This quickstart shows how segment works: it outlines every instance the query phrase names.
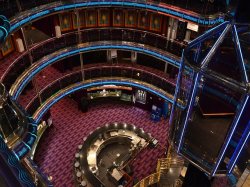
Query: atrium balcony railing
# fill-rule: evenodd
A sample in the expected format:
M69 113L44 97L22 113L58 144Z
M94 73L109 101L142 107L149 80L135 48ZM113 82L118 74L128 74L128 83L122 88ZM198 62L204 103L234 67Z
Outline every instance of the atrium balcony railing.
M104 28L102 29L85 29L80 32L80 42L77 32L73 32L64 34L59 38L54 37L42 42L35 44L28 50L20 54L16 60L12 62L12 63L1 77L2 82L5 84L7 90L9 90L11 86L20 75L32 65L30 61L29 54L31 54L34 64L40 59L45 56L49 54L65 47L66 46L71 46L81 43L97 41L123 41L134 42L140 44L146 44L155 48L159 49L159 51L164 50L167 56L175 61L179 61L181 59L177 56L180 56L182 50L185 46L175 42L167 40L167 38L161 35L140 30L133 29L115 28Z
M171 15L183 19L203 25L213 25L224 21L224 15L220 13L215 13L208 16L203 16L208 14L207 12L202 15L197 13L176 7L172 5L169 5L164 2L150 1L135 1L131 0L125 1L120 1L116 0L110 1L84 1L80 0L72 1L56 1L50 0L34 1L36 0L31 1L19 0L19 3L13 0L14 2L9 1L5 2L0 2L2 3L1 7L0 12L8 17L8 18L13 17L11 20L11 33L24 25L48 15L59 12L72 10L76 8L79 9L89 7L111 7L109 6L120 7L135 8L159 12L163 14ZM196 10L203 10L200 8L196 8ZM21 12L20 13L16 15L17 12Z
M145 68L141 69L137 67L129 67L118 65L117 66L111 65L99 64L98 66L94 66L84 67L84 71L77 71L63 76L59 78L50 84L46 86L41 90L37 94L30 103L26 106L26 110L31 114L35 114L38 109L47 102L49 98L62 90L72 85L77 84L85 84L89 87L99 84L101 85L106 84L127 84L127 86L138 87L144 88L153 93L161 97L170 102L173 102L173 96L175 89L175 84L168 79L167 76L163 77L154 73L145 70ZM84 77L81 76L84 75Z

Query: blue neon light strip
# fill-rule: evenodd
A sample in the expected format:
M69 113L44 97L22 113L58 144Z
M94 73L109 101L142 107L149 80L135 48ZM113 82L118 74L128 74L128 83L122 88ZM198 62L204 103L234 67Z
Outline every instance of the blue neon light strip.
M219 45L220 45L222 40L223 40L225 36L229 31L228 29L232 26L231 25L227 25L226 27L220 35L219 37L212 47L209 51L208 53L202 61L201 63L201 67L204 68L205 68L205 64L206 66L208 62L209 64L209 59L210 59L212 55L214 55L216 49L218 49Z
M15 156L19 162L20 159L17 154L13 151L12 151Z
M250 133L250 122L249 120L247 127L243 133L241 138L238 144L238 145L235 150L233 155L230 160L230 163L228 165L228 171L229 175L231 173L233 168L234 168L235 164L238 159L238 158L241 153L241 152L245 145L249 137Z
M89 83L90 84L77 85L69 90L68 90L60 95L56 98L55 98L49 103L45 106L44 107L42 111L38 114L36 118L34 118L35 122L38 123L41 119L43 115L50 107L61 99L69 94L70 94L76 91L84 88L95 87L95 86L108 85L112 84L119 85L132 86L140 88L155 94L156 95L172 103L173 103L173 100L170 99L164 95L160 93L159 93L152 89L147 87L140 84L135 83L131 82L124 81L120 81L116 80L118 81L104 81Z
M20 27L25 24L41 17L50 13L54 13L60 11L68 10L78 8L92 7L109 6L122 6L137 8L141 8L149 10L167 14L174 16L203 25L213 25L219 23L224 22L224 18L219 17L219 18L212 19L206 18L202 18L202 19L198 17L189 15L188 14L172 10L166 7L162 7L158 5L153 5L142 3L135 2L111 1L101 1L95 2L91 1L89 2L79 3L66 5L58 6L53 8L49 10L44 10L38 13L36 13L28 17L21 20L17 23L14 23L11 27L10 32L12 32L19 27Z
M208 30L208 31L204 33L190 42L187 47L188 47L188 49L193 47L193 46L198 44L199 43L203 41L208 37L211 37L212 34L216 32L216 33L220 31L223 31L221 30L223 27L223 30L225 29L227 24L230 24L228 23L230 22L226 21L217 26Z
M195 79L192 93L190 101L187 112L186 117L185 119L183 128L181 134L177 150L178 154L180 152L180 148L182 144L183 140L184 133L186 128L187 124L191 109L192 104L193 106L193 102L195 99L195 94L197 89L197 85L199 80L199 73L197 73Z
M8 32L5 27L1 26L0 25L0 29L2 29L5 33L5 39L7 37L8 33Z
M28 144L23 141L22 142L30 151L31 149L31 148Z
M235 118L237 118L230 133L228 138L227 138L225 146L223 146L222 151L223 152L221 152L216 164L214 170L213 168L212 176L214 176L214 174L215 174L222 159L229 144L229 142L230 142L234 132L238 124L240 118L242 114L242 112L243 112L247 102L248 102L249 96L246 96L244 102L244 103L241 109L239 115Z
M2 25L0 27L0 31L2 31L2 34L0 36L0 42L2 42L7 38L10 28L10 23L6 17L2 15L0 15L0 19L2 23Z
M30 134L34 136L35 136L36 139L37 137L38 136L30 132L27 132Z
M244 59L242 53L240 44L238 36L237 30L235 25L233 25L233 29L234 33L233 31L235 37L236 43L235 42L236 46L237 50L238 50L239 54L238 53L240 60L239 58L241 66L244 73L244 80L247 84L248 80L248 78L247 73L245 68Z
M37 127L37 124L29 124L35 127Z
M197 62L200 55L201 49L201 43L199 43L198 46L197 50L194 56L194 62Z
M74 49L71 51L66 52L58 55L58 56L52 58L42 64L37 68L33 71L31 72L25 77L24 78L16 90L14 90L12 94L14 99L17 100L17 99L21 93L21 92L30 80L38 73L46 67L59 60L65 57L71 56L79 53L88 51L97 50L117 49L121 49L130 50L134 51L139 52L153 56L160 59L164 61L167 61L176 66L179 66L179 62L172 59L166 56L160 54L156 52L148 50L148 49L137 47L122 45L96 45L98 46L93 46L80 48Z
M176 106L177 100L177 95L179 91L180 87L180 83L182 75L182 71L184 64L184 49L182 52L182 56L179 70L177 79L175 91L174 96L173 105L171 109L171 113L169 121L169 124L172 125L173 116L174 114L174 110Z

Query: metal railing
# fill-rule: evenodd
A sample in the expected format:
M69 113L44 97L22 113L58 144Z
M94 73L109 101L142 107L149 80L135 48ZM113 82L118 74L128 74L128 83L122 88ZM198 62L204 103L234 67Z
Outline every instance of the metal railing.
M59 12L67 11L75 9L81 9L89 7L122 7L143 9L149 11L156 11L162 14L166 14L181 18L190 21L205 25L212 25L224 21L224 15L221 13L215 13L207 16L187 10L171 5L164 3L166 2L151 1L129 0L125 0L121 1L117 0L109 1L87 1L83 0L67 1L53 1L55 0L31 1L19 0L21 3L11 2L3 2L1 7L0 12L8 17L12 17L11 22L11 32L12 32L28 23L49 15ZM202 9L196 9L197 11Z
M181 50L186 46L182 46L178 43L168 41L166 37L156 34L140 30L135 29L113 28L108 28L98 29L88 29L80 31L81 37L81 43L88 42L106 41L110 41L114 40L117 41L132 42L136 44L141 48L146 48L145 43L149 49L152 48L158 53L164 54L166 56L176 61L180 61L180 57L176 56L181 54ZM33 64L37 64L38 60L47 55L58 50L62 49L66 46L75 46L78 42L78 36L77 32L73 32L64 34L59 38L54 37L40 43L33 45L30 49L19 55L17 59L15 59L2 76L1 79L5 85L8 91L18 77L32 65L30 61L29 54L30 53L33 60Z

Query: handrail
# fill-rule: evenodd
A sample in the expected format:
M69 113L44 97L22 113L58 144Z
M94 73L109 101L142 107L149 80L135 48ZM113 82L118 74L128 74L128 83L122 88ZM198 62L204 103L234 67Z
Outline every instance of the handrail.
M175 155L173 159L172 154L174 153L170 153L173 151L172 148L173 147L169 147L167 154L167 157L158 159L157 164L156 173L154 173L144 178L135 185L132 187L146 187L153 184L158 183L160 182L161 178L162 175L167 173L169 169L175 166L179 167L183 165L183 160L181 160ZM157 177L157 178L155 177L156 175Z
M147 83L137 80L129 79L122 77L111 77L113 78L105 77L107 78L95 79L86 81L78 82L58 91L51 97L50 97L44 102L39 107L32 116L35 121L38 122L40 121L44 113L53 105L61 99L69 94L81 89L84 89L97 86L114 84L119 85L132 86L137 87L141 89L147 90L149 92L153 93L162 98L169 101L169 102L173 102L169 94L165 92L165 91Z
M174 86L172 87L175 87L175 83L169 80L166 76L166 74L164 78L163 73L161 74L163 75L159 75L155 73L150 71L150 68L146 68L138 66L130 66L120 65L116 65L98 64L100 66L97 66L93 65L89 67L84 66L84 72L86 72L97 69L100 70L102 70L106 68L119 69L119 68L123 70L130 70L132 74L133 71L143 71L143 74L147 74L147 77L149 77L148 75L152 75L150 76L156 77L164 81L164 85L168 85L167 84ZM50 87L58 82L62 82L63 80L67 78L72 77L75 75L82 73L81 69L76 71L72 72L63 76L64 77L60 77L44 87L43 88L43 89L39 91L35 97L29 102L25 109L27 111L28 109L37 97L37 96L42 94L43 93ZM172 94L170 90L166 91L170 94ZM169 97L171 98L170 95ZM111 74L110 76L112 76ZM156 78L152 78L154 79Z
M148 176L144 178L136 184L132 187L146 187L150 185L158 183L160 180L161 172L158 172L151 174Z
M99 50L120 49L127 50L131 50L149 55L164 61L166 61L176 66L179 66L179 61L177 61L168 57L168 53L164 51L145 45L141 45L136 43L130 42L114 42L108 41L106 42L96 42L86 43L70 47L64 49L54 53L47 56L46 56L26 70L13 85L10 90L10 95L11 95L16 99L17 99L21 92L27 84L33 77L35 75L41 71L41 70L57 61L70 56L84 52Z
M35 186L48 187L53 187L53 186L52 182L48 180L48 176L41 171L41 170L31 158L27 157L23 159L23 163L33 179L35 184L37 185Z
M171 5L164 3L159 3L154 1L150 1L144 2L145 1L128 0L118 1L120 0L104 1L90 1L78 0L70 3L69 1L66 3L61 1L40 6L34 8L20 13L11 19L11 27L10 31L11 33L26 24L36 20L43 17L60 12L90 7L130 7L143 9L161 13L161 14L165 14L173 16L182 19L204 25L211 25L225 21L224 20L224 14L221 13L212 15L206 16L190 11Z
M64 33L60 38L54 37L48 39L41 42L35 44L31 46L29 50L27 50L19 55L8 67L1 77L2 82L4 79L15 65L26 55L30 52L31 52L31 56L34 50L39 49L39 47L42 47L52 42L56 42L58 40L62 40L60 39L65 38L68 36L73 35L79 33L76 31L71 31L73 32ZM81 33L82 34L87 33L91 31L100 31L98 30L105 31L113 31L132 32L142 34L148 35L158 38L158 37L163 40L168 41L166 36L159 34L147 31L138 29L126 28L118 27L120 28L114 27L106 27L104 28L94 28L84 29L80 31ZM178 58L179 59L176 55L169 53L169 56L174 58ZM179 45L181 45L182 44L175 42L177 41L171 41L171 43L175 43ZM126 37L125 39L122 35L121 40L122 38L125 42L126 41ZM160 49L162 49L161 46L154 46ZM143 44L143 41L141 41L139 42ZM86 41L81 41L84 42L88 42Z

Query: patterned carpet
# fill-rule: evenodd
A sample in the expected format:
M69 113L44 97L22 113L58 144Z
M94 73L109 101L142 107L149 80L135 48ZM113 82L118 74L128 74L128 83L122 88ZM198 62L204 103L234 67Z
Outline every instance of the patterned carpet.
M18 99L18 102L25 108L29 103L32 99L33 98L37 95L37 92L38 91L39 93L41 89L42 89L47 85L49 84L63 75L63 74L58 71L52 67L48 67L36 75L34 81L35 79L36 87L36 88L34 87L31 89L30 89L25 93L22 92L22 93ZM38 90L36 91L36 89Z
M47 173L53 177L53 182L55 186L66 186L68 187L73 186L73 165L74 155L76 151L77 145L81 143L83 137L88 135L92 131L106 123L113 122L124 122L134 124L138 127L142 127L145 132L150 132L152 136L159 140L159 146L153 149L147 148L141 152L133 163L134 173L134 178L141 179L155 171L157 159L164 156L166 144L167 144L168 122L167 120L163 120L157 123L152 122L149 118L150 117L150 113L141 109L124 104L118 103L104 103L91 105L90 110L86 113L81 113L77 108L77 104L69 98L65 98L52 107L51 111L53 120L53 125L44 135L38 148L35 158L36 163Z

